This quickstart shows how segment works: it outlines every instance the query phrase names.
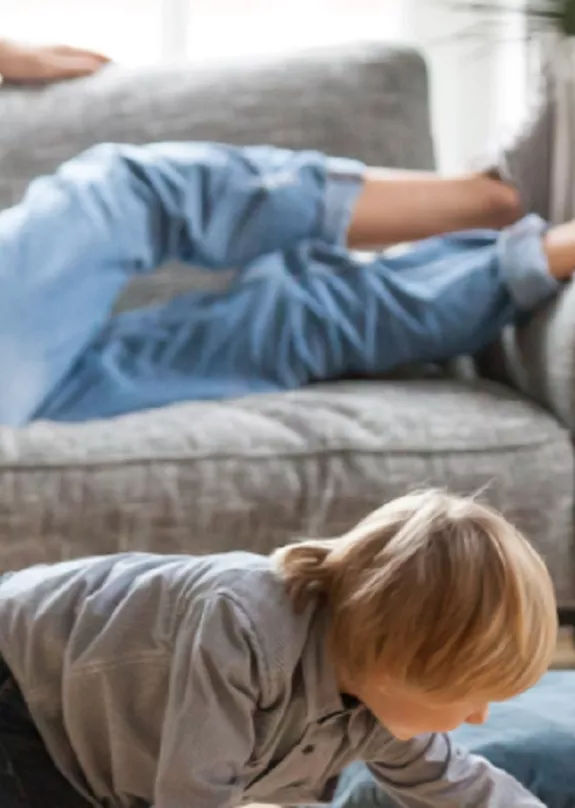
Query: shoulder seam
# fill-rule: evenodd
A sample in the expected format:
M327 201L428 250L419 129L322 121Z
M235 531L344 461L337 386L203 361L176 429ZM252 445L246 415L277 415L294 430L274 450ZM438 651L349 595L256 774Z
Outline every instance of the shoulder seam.
M263 673L265 677L266 690L271 691L271 674L268 657L265 644L262 639L261 634L254 621L239 598L234 593L227 589L222 588L214 591L207 596L206 600L210 601L218 596L233 604L236 609L240 612L246 623L249 631L253 635L254 643L254 647L257 652L260 665L263 669Z

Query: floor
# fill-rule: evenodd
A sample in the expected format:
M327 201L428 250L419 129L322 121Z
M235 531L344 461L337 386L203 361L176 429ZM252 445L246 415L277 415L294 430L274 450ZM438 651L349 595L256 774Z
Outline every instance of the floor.
M572 629L561 629L560 635L553 667L558 669L575 668L575 645L573 631Z

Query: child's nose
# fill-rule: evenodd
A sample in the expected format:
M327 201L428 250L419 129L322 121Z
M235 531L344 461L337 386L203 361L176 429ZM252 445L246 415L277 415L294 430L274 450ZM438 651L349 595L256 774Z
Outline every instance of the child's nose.
M474 725L480 725L484 724L487 719L489 711L489 707L485 705L485 707L472 713L467 719L466 723Z

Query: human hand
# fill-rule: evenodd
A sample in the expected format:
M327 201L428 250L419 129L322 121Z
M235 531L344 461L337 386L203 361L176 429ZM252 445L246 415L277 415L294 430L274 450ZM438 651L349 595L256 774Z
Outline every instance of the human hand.
M4 81L12 83L28 83L43 84L91 75L109 62L108 58L98 53L63 45L45 46L29 46L6 40L0 40L0 74Z

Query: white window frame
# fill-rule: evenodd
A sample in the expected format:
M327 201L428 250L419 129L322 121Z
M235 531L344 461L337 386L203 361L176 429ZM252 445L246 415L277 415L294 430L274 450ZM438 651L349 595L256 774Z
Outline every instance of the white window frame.
M191 13L191 0L162 0L161 4L162 12L161 53L163 62L182 61L186 59L187 51L187 43Z

